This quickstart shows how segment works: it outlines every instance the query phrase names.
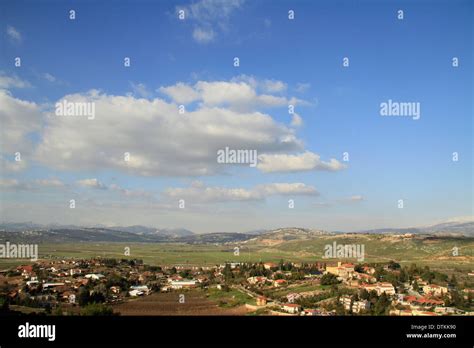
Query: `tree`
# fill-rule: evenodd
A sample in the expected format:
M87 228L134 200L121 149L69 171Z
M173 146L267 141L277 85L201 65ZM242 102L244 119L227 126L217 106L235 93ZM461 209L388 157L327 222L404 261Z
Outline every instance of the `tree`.
M321 285L331 285L340 283L340 282L334 274L330 273L325 273L321 278Z
M453 274L450 279L448 283L449 286L453 288L456 288L458 284L457 281L457 280L454 274Z
M9 311L9 304L7 298L3 296L0 296L0 312L5 312Z
M409 277L407 272L405 268L402 268L400 271L398 278L398 281L403 283L408 281Z
M363 289L361 290L359 295L360 299L364 300L368 300L370 298L369 293L366 289Z
M400 269L400 264L397 263L393 261L390 261L388 265L388 268L392 270L395 270Z
M373 312L374 312L374 315L383 315L387 314L389 306L390 306L391 302L389 298L384 291L380 296L375 304Z
M80 306L84 306L88 304L90 301L90 295L88 290L83 287L81 287L78 293L77 299Z
M110 316L114 314L112 308L102 304L94 303L88 305L81 310L81 315L88 316Z

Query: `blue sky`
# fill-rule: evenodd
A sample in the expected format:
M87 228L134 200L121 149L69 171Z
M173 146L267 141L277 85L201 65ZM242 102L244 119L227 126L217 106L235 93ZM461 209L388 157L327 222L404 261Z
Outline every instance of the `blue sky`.
M236 231L289 226L297 226L336 230L355 230L392 226L416 226L473 215L472 156L472 100L473 4L468 1L359 1L198 1L63 1L2 1L0 75L2 131L1 209L3 221L23 221L118 225L144 224L159 227L184 227L197 232ZM228 146L237 149L255 149L261 157L257 167L216 164L215 150ZM95 102L96 119L55 117L55 103L63 100ZM389 100L420 103L421 118L380 116L380 104ZM121 163L118 155L130 150L132 164ZM187 108L184 116L172 111L182 104ZM288 104L294 104L298 119L288 113ZM22 163L12 161L17 150L22 153ZM14 67L14 57L21 57L22 67ZM124 56L131 59L131 67L123 67ZM452 57L459 57L459 67L452 67ZM76 209L69 209L69 199L76 199ZM288 10L295 10L295 19L288 20ZM404 20L397 19L397 10L404 10ZM180 198L186 202L184 210L177 207ZM234 56L240 59L240 67L233 67ZM71 8L76 12L75 20L68 19ZM342 58L349 57L349 67L343 67ZM460 154L457 163L452 161L452 152ZM185 12L185 20L178 19L179 9ZM349 152L349 162L343 161L343 152ZM404 209L398 209L398 199L404 200ZM288 199L296 203L290 210Z

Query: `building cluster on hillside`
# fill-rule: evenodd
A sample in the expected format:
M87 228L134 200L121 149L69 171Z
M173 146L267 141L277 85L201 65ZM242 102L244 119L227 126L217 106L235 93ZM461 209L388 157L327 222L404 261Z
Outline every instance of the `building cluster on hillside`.
M392 315L474 315L472 311L453 306L450 302L452 291L449 286L427 282L417 275L411 280L403 283L390 281L381 276L376 265L357 265L339 262L333 265L319 263L309 264L287 263L228 263L210 266L184 265L151 266L145 265L139 260L97 259L80 260L46 260L0 272L0 296L7 296L11 303L25 306L76 307L88 302L98 301L110 304L120 303L134 297L147 296L154 292L170 292L198 288L205 289L213 288L226 292L231 287L253 298L256 310L263 309L278 315L311 315L370 314L376 302L382 298L387 309L386 313ZM464 288L461 295L472 303L473 289ZM391 269L384 266L384 274L399 275L400 269Z

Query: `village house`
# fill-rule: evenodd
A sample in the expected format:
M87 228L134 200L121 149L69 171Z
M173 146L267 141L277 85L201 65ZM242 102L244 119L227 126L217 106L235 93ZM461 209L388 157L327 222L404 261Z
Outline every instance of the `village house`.
M370 302L366 300L362 300L360 301L354 301L352 307L352 312L355 313L360 313L360 312L368 310L370 307Z
M300 305L296 304L285 304L282 306L282 310L288 313L295 314L299 313L301 308Z
M417 306L424 306L422 307L431 306L436 306L443 305L444 301L441 300L431 299L424 297L409 296L405 296L401 302L400 303L404 305Z
M131 289L129 292L130 296L136 296L147 295L150 293L150 289L145 285L139 285L137 286L131 286L130 289Z
M267 278L262 276L253 276L255 277L251 277L247 278L247 282L250 284L254 285L259 284L264 284L266 282Z
M340 297L339 302L343 305L344 309L348 311L352 310L353 313L359 313L362 311L368 310L370 307L370 302L366 300L354 301L353 303L351 297L347 295L345 295Z
M260 296L258 297L257 297L256 301L256 305L259 306L265 306L267 303L267 298L264 296Z
M176 289L191 288L196 286L196 280L193 280L184 279L180 280L172 281L171 282L170 284L172 289Z
M337 266L326 266L326 273L330 273L335 275L343 280L348 280L353 277L354 271L354 264L350 263L344 263L338 262Z
M284 279L277 279L276 281L275 279L273 283L274 287L278 287L283 286L287 284L287 281Z
M86 279L99 280L105 277L103 274L97 274L91 273L93 274L86 274L85 277Z
M351 297L347 295L344 295L339 298L339 302L343 305L344 309L348 311L351 309L351 301L352 303Z
M271 262L268 262L264 263L264 268L268 270L271 270L269 269L274 268L278 267L278 264Z
M362 284L361 287L369 292L373 290L375 290L379 296L384 292L388 295L395 295L395 290L394 286L390 283L386 282L379 282L381 283L369 284Z
M358 279L363 282L370 283L374 283L376 282L376 278L368 274L362 273L354 272L354 278Z
M391 283L385 282L380 282L382 283L378 283L378 287L377 291L378 295L382 295L380 294L385 293L388 295L395 295L396 292L394 287Z
M302 296L301 294L297 293L291 293L286 296L286 297L288 301L288 303L293 303Z
M437 285L431 284L423 286L423 290L424 294L435 296L441 296L448 293L448 289L445 287Z
M111 286L110 289L111 293L116 294L120 294L120 287L118 286Z
M19 266L18 265L17 270L22 272L21 275L21 276L25 278L25 279L36 275L33 271L33 266L31 265L26 265L24 266Z
M365 266L362 268L364 272L368 274L373 275L376 271L374 267L366 266Z

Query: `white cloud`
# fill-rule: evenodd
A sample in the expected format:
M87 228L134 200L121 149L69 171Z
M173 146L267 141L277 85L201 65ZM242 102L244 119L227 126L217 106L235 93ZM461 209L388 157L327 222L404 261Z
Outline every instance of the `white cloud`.
M232 82L236 83L243 82L249 85L254 89L259 92L264 93L270 93L270 94L274 93L283 92L287 90L288 85L284 82L280 80L270 79L259 79L254 76L250 75L242 74L231 79L231 83Z
M148 89L145 84L141 83L138 83L130 82L130 85L132 89L134 95L145 98L149 98L151 95L151 93Z
M199 99L200 97L199 93L192 87L180 82L172 86L164 87L159 88L159 91L171 98L176 102L182 104L186 104L190 103Z
M22 190L26 190L30 188L27 184L20 182L16 179L0 178L0 189L5 190L17 190L15 191Z
M199 27L198 27L193 30L193 37L197 42L202 43L208 43L214 40L215 36L215 32L211 29L206 29Z
M302 118L296 113L295 112L292 116L291 126L295 127L299 127L302 126L303 122Z
M44 187L64 187L65 185L61 180L53 178L54 179L39 179L35 180L35 184Z
M22 36L20 32L15 28L12 26L8 25L7 28L6 32L10 39L12 41L16 43L21 43L22 41Z
M107 189L106 185L105 185L95 178L90 178L92 179L85 179L79 180L76 182L79 186L87 188L102 189L104 190Z
M277 80L264 80L264 90L268 92L269 93L281 92L285 90L286 90L287 86L284 82Z
M62 188L66 185L60 180L55 178L53 179L38 179L27 182L23 182L16 179L0 178L0 188L5 190L20 191L26 190L31 191L36 191L41 188Z
M43 78L52 83L56 82L57 79L52 74L48 73L43 73L42 76Z
M318 191L313 186L308 186L302 183L272 183L259 185L251 189L239 188L211 187L207 187L201 182L193 182L191 187L183 188L169 188L164 191L164 195L170 198L177 199L183 199L188 200L194 203L199 202L213 203L218 202L245 201L262 200L270 196L279 195L319 195Z
M124 195L128 197L152 198L154 196L150 192L143 190L134 190L126 189L116 184L107 185L95 178L88 179L84 179L76 181L76 184L82 187L87 188L97 189L112 192L117 192Z
M108 186L108 190L116 191L128 197L137 197L148 198L152 198L153 196L150 192L143 190L131 190L123 188L120 186L116 184L112 184Z
M0 89L21 88L27 88L31 87L31 84L27 81L21 79L16 76L8 76L2 71L0 71Z
M312 152L307 151L298 155L282 154L265 154L259 155L259 161L257 168L264 172L289 172L304 171L317 170L338 171L346 168L346 166L340 162L334 159L332 159L328 162L321 161L320 156Z
M0 173L5 172L19 172L27 168L27 161L24 160L18 161L13 160L14 155L11 155L12 160L8 160L7 158L3 157L0 158Z
M269 184L260 185L256 187L256 191L261 193L263 196L276 195L319 195L319 192L312 186L308 186L302 183L273 183Z
M287 85L282 82L273 80L264 80L260 81L252 77L243 75L228 81L199 81L192 86L181 82L174 85L160 88L159 91L166 95L178 103L188 103L198 101L207 106L226 106L233 110L245 111L261 107L262 108L283 107L281 106L304 104L304 101L294 98L288 99L282 96L277 96L269 94L262 94L271 91L284 91Z
M231 15L233 11L239 8L244 4L244 0L202 0L193 3L188 6L184 7L185 12L187 18L193 19L202 22L210 22L220 20L227 18Z
M113 169L141 175L154 176L182 175L187 176L219 174L229 167L218 164L216 158L218 150L227 147L253 149L263 153L294 151L302 149L302 144L291 129L273 120L271 116L257 111L241 112L219 107L200 106L195 110L179 115L177 105L158 99L148 100L135 98L131 96L111 96L92 91L84 95L78 94L63 97L69 102L95 102L95 120L77 117L58 117L52 114L44 128L41 141L38 145L35 158L42 163L55 169L66 170L100 170ZM124 161L124 152L130 152L130 161Z
M176 7L176 12L184 10L186 20L196 24L192 34L195 41L202 44L208 43L214 40L217 35L216 31L223 32L228 31L230 17L233 12L241 7L244 2L243 0L202 0L193 3L187 6L180 6Z
M32 149L32 143L28 136L32 133L39 131L41 127L42 115L40 108L37 104L14 98L8 91L0 89L0 122L1 126L0 131L0 150L3 154L7 154L13 156L14 153L21 152L22 159L26 159L26 155L30 153Z

